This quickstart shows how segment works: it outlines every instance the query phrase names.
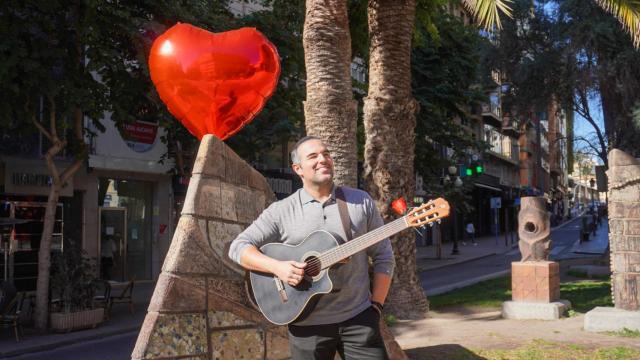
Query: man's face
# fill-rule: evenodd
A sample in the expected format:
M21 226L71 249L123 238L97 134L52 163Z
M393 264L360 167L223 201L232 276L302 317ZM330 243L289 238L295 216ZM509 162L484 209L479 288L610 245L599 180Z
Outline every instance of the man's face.
M333 177L333 161L327 147L319 140L314 139L304 142L297 148L298 157L301 163L292 165L295 172L300 176L304 183L309 183L319 185L330 183Z

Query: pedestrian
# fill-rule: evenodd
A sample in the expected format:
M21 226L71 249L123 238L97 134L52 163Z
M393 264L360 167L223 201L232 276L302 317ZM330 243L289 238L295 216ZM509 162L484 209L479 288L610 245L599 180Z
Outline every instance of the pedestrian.
M273 242L295 245L303 241L310 232L321 229L336 234L346 234L349 230L355 238L383 225L383 221L372 199L366 192L343 186L337 187L333 181L334 162L326 145L318 137L308 136L297 141L291 153L292 168L302 181L303 187L288 197L272 204L244 231L234 239L230 246L229 257L246 269L270 273L292 286L298 285L303 278L306 264L296 261L282 261L270 258L258 250L262 245ZM293 359L333 359L338 351L343 359L389 359L379 329L383 305L389 289L395 264L390 241L386 239L353 256L349 260L330 270L332 281L340 289L320 296L318 302L310 312L288 325L290 351ZM351 229L346 229L342 222L336 197L346 202ZM369 276L369 257L373 265L373 282Z
M101 246L101 263L100 261L101 269L101 278L105 280L111 280L112 276L112 271L115 264L114 259L118 249L116 243L114 239L114 235L107 235L102 239ZM117 232L115 236L119 235Z
M471 241L474 246L477 246L478 244L475 237L475 229L474 225L472 221L469 221L466 225L466 231L468 239ZM466 242L463 241L463 245L466 245Z

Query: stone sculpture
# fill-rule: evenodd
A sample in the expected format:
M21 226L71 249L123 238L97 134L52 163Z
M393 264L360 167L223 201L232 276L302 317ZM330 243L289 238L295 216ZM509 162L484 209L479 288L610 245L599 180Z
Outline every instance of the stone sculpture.
M607 172L609 184L609 219L610 235L609 233L612 279L612 296L615 308L633 311L640 311L640 160L633 157L619 150L615 149L609 153L609 168Z
M255 219L275 198L264 177L250 166L215 136L208 135L203 138L194 166L183 210L161 272L131 359L287 359L289 355L286 328L273 326L250 303L245 291L244 271L227 258L227 248L232 239Z
M512 301L504 301L502 307L502 317L512 319L534 319L551 320L560 318L571 306L569 301L560 299L559 263L548 260L550 245L550 226L544 198L538 197L521 197L521 209L518 216L519 226L519 246L522 256L521 261L511 263Z
M522 257L521 261L544 261L548 260L550 244L550 232L549 215L546 209L544 198L538 197L521 197L521 209L518 215L518 223L519 247Z

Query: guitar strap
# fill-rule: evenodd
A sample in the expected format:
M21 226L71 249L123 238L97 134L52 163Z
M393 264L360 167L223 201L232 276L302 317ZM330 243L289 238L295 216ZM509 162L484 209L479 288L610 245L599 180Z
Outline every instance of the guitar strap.
M352 235L348 210L347 205L344 194L342 188L338 186L335 191L336 201L338 208L341 220L346 237L345 241L348 241L352 239Z

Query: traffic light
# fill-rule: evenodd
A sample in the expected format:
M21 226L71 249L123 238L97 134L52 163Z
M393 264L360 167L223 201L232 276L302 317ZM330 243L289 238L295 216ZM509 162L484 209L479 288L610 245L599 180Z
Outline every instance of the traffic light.
M483 173L484 173L484 167L482 164L478 163L473 163L469 165L465 165L461 166L461 175L459 176L477 176Z

